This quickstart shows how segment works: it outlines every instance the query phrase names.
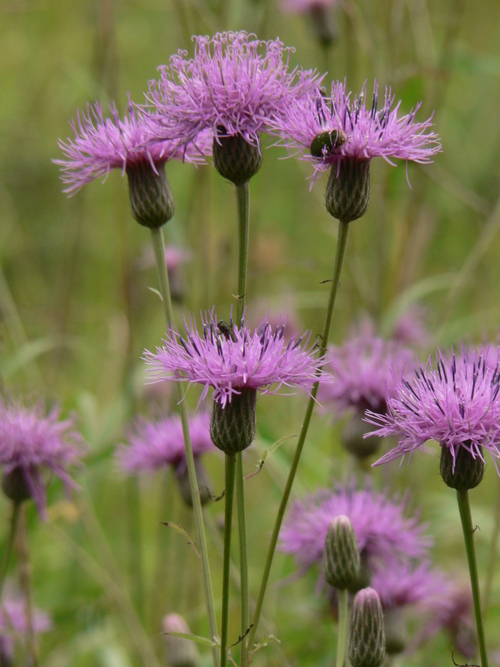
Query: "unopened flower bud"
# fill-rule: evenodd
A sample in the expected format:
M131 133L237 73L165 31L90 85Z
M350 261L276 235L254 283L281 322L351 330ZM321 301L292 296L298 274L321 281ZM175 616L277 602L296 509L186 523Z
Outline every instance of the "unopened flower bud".
M18 467L7 473L4 472L2 480L2 489L7 498L11 500L15 503L21 503L31 498L32 494L24 475L22 467Z
M201 505L206 504L211 498L211 481L203 463L199 458L195 458L194 462L195 466L197 483L199 491ZM175 472L182 498L188 507L193 507L193 502L188 470L184 461L183 465L178 467Z
M371 588L365 588L358 592L354 598L349 633L348 657L353 667L381 667L385 657L385 644L384 623L381 603L377 592Z
M475 456L463 446L457 447L454 455L448 446L442 444L441 451L440 472L444 482L450 487L458 491L464 491L475 488L482 480L484 473L484 462L481 456L481 452L475 454Z
M143 161L132 164L127 170L131 208L134 217L139 224L152 229L161 227L173 217L174 211L173 198L167 178L164 164L158 164L154 166L149 162Z
M231 455L242 451L251 445L255 437L256 431L256 390L251 388L242 388L240 394L232 394L231 401L226 403L224 408L220 402L214 400L210 426L210 433L213 444L226 454Z
M325 543L323 562L325 578L328 584L340 590L349 589L358 578L360 567L360 557L357 540L351 521L346 515L338 515L330 522Z
M169 614L163 620L163 629L166 635L167 660L169 667L198 667L200 663L200 659L196 645L193 641L180 637L173 636L171 633L191 634L190 629L183 617L177 614Z
M364 413L356 411L352 416L344 428L341 434L341 443L348 452L360 460L367 458L377 452L381 445L381 440L376 436L371 436L363 437L368 433L376 428L376 427L367 423L363 420Z
M366 211L370 196L370 160L358 160L344 156L339 164L335 162L332 166L326 192L326 208L331 215L344 223L348 223L361 217Z
M213 155L214 165L218 172L225 178L237 186L243 185L247 182L257 173L261 166L262 162L262 155L260 146L248 142L242 135L225 136L226 130L222 126L219 130L219 136L215 137L213 143Z

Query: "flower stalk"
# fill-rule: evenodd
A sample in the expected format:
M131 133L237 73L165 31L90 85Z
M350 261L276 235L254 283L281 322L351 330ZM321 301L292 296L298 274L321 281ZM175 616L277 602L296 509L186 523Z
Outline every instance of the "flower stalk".
M342 590L337 590L338 602L338 612L339 616L338 621L337 648L336 667L344 667L348 634L348 619L349 615L348 610L348 592L347 588Z
M477 632L477 636L481 661L481 667L488 667L488 663L482 615L481 610L480 593L477 566L474 543L474 530L472 522L468 490L457 490L457 500L461 521L469 569L473 601Z
M12 501L12 512L7 540L5 546L0 568L0 602L1 600L7 571L17 530L19 523L20 514L22 502L18 502Z
M186 456L193 506L197 539L201 557L205 599L207 610L210 635L211 640L215 642L218 636L210 570L201 503L198 488L193 452L190 437L186 406L183 400L183 393L181 384L176 384L178 404L186 450ZM165 258L165 248L162 228L151 228L151 234L155 255L161 294L164 308L167 326L172 326L174 318L169 285L168 275ZM213 645L212 652L214 667L218 665L219 660L217 647Z
M231 553L232 515L236 466L236 454L225 454L225 510L224 533L223 577L222 601L221 642L221 646L220 667L225 667L227 660L228 632L229 606L229 585L230 575Z
M281 526L306 438L314 408L319 387L319 378L313 386L288 477L276 518L266 560L252 628L249 633L248 646L252 648L258 626L264 598ZM331 287L320 348L320 359L325 358L331 327L332 317L337 295L344 258L346 250L350 224L339 220L339 228L336 253ZM321 371L319 366L317 373L318 377Z

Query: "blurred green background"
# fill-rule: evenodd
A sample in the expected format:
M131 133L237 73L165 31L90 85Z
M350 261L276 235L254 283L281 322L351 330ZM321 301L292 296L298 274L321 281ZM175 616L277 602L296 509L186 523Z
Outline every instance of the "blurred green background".
M87 102L114 100L123 111L129 93L139 103L158 67L180 48L192 52L191 35L243 29L294 46L293 64L329 72L327 79L347 79L348 88L357 92L365 81L391 86L406 113L421 100L418 121L433 115L444 149L432 166L409 165L409 189L404 164L395 169L380 160L372 162L372 198L367 214L353 224L333 329L334 340L341 343L355 320L368 313L387 334L395 317L412 305L424 307L433 339L423 358L437 346L475 342L497 344L500 327L499 196L500 168L500 4L496 1L344 0L330 12L338 36L329 50L322 49L308 16L286 13L273 0L179 0L3 1L0 7L0 367L5 393L75 409L91 451L79 481L83 491L71 502L62 499L60 485L54 484L49 522L40 525L34 510L30 513L36 604L53 613L55 630L42 638L42 664L54 667L147 665L151 646L163 665L162 614L177 611L185 615L196 634L207 635L197 562L184 538L157 524L168 519L194 531L191 518L176 496L170 479L128 481L118 470L112 454L132 416L171 408L168 388L159 396L143 386L142 350L158 345L165 327L157 295L154 267L143 267L150 236L131 219L126 182L117 171L67 200L53 159L61 157L56 140L73 135L68 123ZM286 157L286 149L271 146L265 151L263 167L252 183L248 319L287 311L298 328L320 331L335 248L336 222L324 211L324 179L309 190L310 165ZM236 284L236 225L233 189L212 168L170 163L167 168L177 212L166 228L166 240L189 249L192 259L184 266L178 315L215 306L219 315L227 318ZM256 664L332 665L335 647L335 630L311 574L295 584L271 587L265 615L282 646L272 645L256 657ZM383 473L392 489L412 489L412 498L436 535L436 559L441 566L465 578L465 562L454 498L440 481L435 454ZM248 481L252 591L257 592L269 534L293 449L293 439L280 448L258 476ZM337 445L338 431L316 414L294 496L341 477L346 462ZM306 399L267 397L259 402L259 440L247 457L248 472L275 439L298 433ZM489 542L499 510L494 467L489 462L485 482L473 495L479 561L483 574L490 558ZM440 666L450 661L450 648L444 636L399 664ZM492 649L500 620L500 581L496 577L486 629ZM278 554L272 576L275 582L294 571L292 562ZM209 465L217 490L223 489L222 463L215 456ZM211 540L211 556L218 601L220 556ZM215 528L224 508L214 502L207 512ZM193 389L187 399L194 409L199 395ZM1 521L7 522L9 508L1 503Z

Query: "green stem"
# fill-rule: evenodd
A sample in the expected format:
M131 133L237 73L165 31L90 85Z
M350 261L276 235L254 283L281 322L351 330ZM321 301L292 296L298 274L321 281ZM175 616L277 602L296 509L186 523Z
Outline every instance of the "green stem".
M225 667L226 663L227 653L229 607L229 585L230 575L231 553L232 512L234 492L234 486L236 467L236 456L233 454L225 454L225 511L224 534L223 576L222 601L221 642L221 653L220 666Z
M126 493L127 515L129 571L131 590L134 602L136 606L139 617L144 620L144 575L141 528L141 501L137 477L132 476L127 480Z
M347 642L348 628L348 595L347 588L343 590L337 590L338 600L338 611L339 615L338 624L337 653L337 658L336 667L344 667Z
M258 625L271 568L281 526L304 444L315 405L319 386L318 379L313 386L291 466L274 526L268 551L253 623L248 639L250 650L253 645ZM320 359L324 357L326 353L331 327L332 316L336 299L348 237L349 223L340 222L331 288L320 349Z
M247 647L246 636L249 626L249 595L248 572L248 559L246 529L246 522L244 498L244 477L243 470L242 453L240 452L236 456L237 461L236 484L237 498L240 556L241 594L241 631L240 660L240 667L245 667L247 658Z
M10 526L6 544L5 544L3 556L0 568L0 599L1 601L7 571L14 542L17 531L22 503L12 501L12 514L10 522Z
M236 323L239 327L245 305L248 258L249 234L249 204L250 200L249 189L249 182L236 187L236 193L238 210L239 232L238 280L238 289L237 298L238 296Z
M209 625L210 637L213 642L217 641L218 636L209 562L202 510L198 487L193 453L189 430L188 417L183 395L183 388L181 383L176 383L178 402L186 451L186 456L192 499L198 545L201 557L204 589ZM162 298L167 326L173 325L174 317L170 293L168 275L165 258L165 249L163 233L161 228L157 229L151 229L151 234L155 255ZM219 660L217 647L213 645L212 652L214 667L218 665Z
M462 526L469 568L477 632L479 648L481 659L482 667L488 667L488 663L481 609L480 596L476 558L474 544L474 531L472 522L468 491L461 491L457 490L457 499Z
M31 659L30 667L38 667L39 663L38 649L34 627L33 581L29 545L28 526L26 510L26 503L24 505L19 526L20 537L19 544L20 578L25 601L27 628L26 634L28 651Z
M248 560L244 492L244 481L242 455L240 451L237 455L237 466L236 481L239 537L241 592L241 628L240 667L245 667L247 658L247 639L246 634L249 624L249 597L248 574ZM236 193L238 213L239 244L238 263L238 294L236 322L240 327L245 305L247 286L248 253L249 241L249 221L250 195L249 182L236 187Z

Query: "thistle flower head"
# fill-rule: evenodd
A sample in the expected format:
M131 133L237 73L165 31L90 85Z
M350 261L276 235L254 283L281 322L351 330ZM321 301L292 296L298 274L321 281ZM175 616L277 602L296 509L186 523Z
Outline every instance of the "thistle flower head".
M171 466L180 472L186 469L186 460L184 439L181 420L177 414L157 421L149 421L144 418L138 419L130 431L128 437L129 445L121 446L116 453L120 467L128 473L153 472ZM199 457L203 454L215 450L210 440L210 414L203 412L190 415L189 422L189 430L194 458Z
M0 607L0 665L8 665L13 664L14 656L14 639L16 635L26 636L29 628L25 604L23 600L14 598L3 601ZM35 608L33 615L32 623L34 632L38 634L48 632L52 627L52 623L48 614Z
M412 458L413 452L429 440L434 440L447 450L455 463L461 451L467 453L472 459L484 462L483 449L490 451L498 471L500 435L500 369L497 356L489 349L482 349L478 352L463 349L461 354L452 353L450 359L446 359L441 352L437 353L435 366L431 357L425 367L418 366L410 380L402 379L396 384L393 394L387 398L387 413L382 415L367 410L365 421L379 427L370 434L382 436L396 436L399 440L399 445L377 461L375 466L408 455Z
M287 342L284 337L284 324L273 329L266 319L253 331L249 330L242 321L240 326L219 321L212 310L202 315L202 330L200 334L192 316L185 322L186 336L182 337L176 327L169 327L162 347L157 348L155 353L145 351L145 359L150 368L152 376L158 380L169 379L176 381L187 381L191 384L200 384L204 387L200 401L205 398L210 387L214 388L213 399L223 407L232 400L233 395L240 395L244 389L258 390L264 393L275 393L283 386L302 386L309 391L321 366L321 360L316 357L312 349L307 349L309 334L299 338L293 337Z
M23 499L30 497L34 500L41 515L45 516L46 498L46 486L43 475L46 470L60 478L68 489L76 486L68 473L68 467L77 463L79 457L83 452L82 437L75 431L73 419L60 420L60 410L55 408L45 416L41 407L27 408L17 405L8 405L2 401L0 405L0 464L3 468L3 489L16 492L12 487L22 487ZM8 496L15 499L12 494Z
M431 162L434 155L442 149L439 138L432 130L432 117L422 122L416 122L415 118L421 103L405 115L399 116L401 101L394 106L395 98L390 88L386 88L383 103L379 105L378 85L375 80L372 98L367 101L367 88L365 83L358 97L347 91L345 82L333 81L330 96L319 93L301 96L288 106L285 116L277 118L275 125L287 145L298 150L304 159L312 163L315 171L313 181L322 173L334 168L332 172L338 174L347 160L358 163L368 162L375 157L382 157L392 165L393 158L422 163Z
M321 491L293 505L285 521L280 537L282 551L294 555L298 565L303 571L322 560L326 536L331 520L338 515L345 515L350 519L355 532L362 560L367 561L372 568L379 560L389 564L425 556L431 545L429 538L424 535L425 526L414 517L405 517L406 504L404 500L391 499L386 495L372 489L358 490L353 485L345 487L338 487L335 492Z
M59 145L66 159L53 160L62 170L61 178L66 185L65 193L74 194L84 185L102 176L106 178L111 170L120 169L123 175L133 169L149 166L156 171L172 158L190 161L199 161L203 152L208 150L206 141L199 144L196 151L184 146L179 147L179 142L164 137L160 140L143 114L129 102L127 114L121 119L114 103L110 105L111 117L105 119L101 104L88 105L86 112L77 112L76 122L70 123L75 135L74 139L59 140Z
M384 610L388 611L418 604L424 605L432 599L448 593L448 581L444 573L436 568L432 568L430 561L424 559L417 562L400 562L390 567L382 565L374 569L371 585L379 594Z
M285 47L279 39L266 42L257 39L255 35L243 31L218 33L211 38L204 36L194 36L195 46L194 57L189 59L185 50L171 56L169 65L160 67L161 80L151 82L148 99L151 105L157 109L156 119L167 135L179 137L185 143L195 143L201 132L209 127L217 138L240 135L249 143L259 147L259 136L269 128L271 119L282 115L293 97L315 84L316 75L311 72L303 72L289 66L291 47Z
M337 415L341 416L351 410L363 413L368 408L378 413L384 413L386 409L386 397L391 388L393 377L391 371L394 366L403 369L413 356L411 350L394 340L386 340L374 334L371 329L364 327L349 336L345 343L340 346L331 346L328 351L326 369L334 376L334 382L320 386L320 400L326 404L332 404Z

